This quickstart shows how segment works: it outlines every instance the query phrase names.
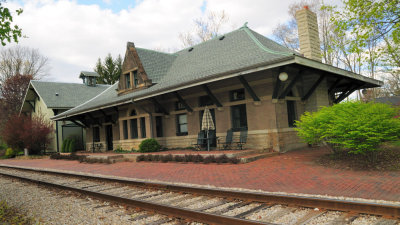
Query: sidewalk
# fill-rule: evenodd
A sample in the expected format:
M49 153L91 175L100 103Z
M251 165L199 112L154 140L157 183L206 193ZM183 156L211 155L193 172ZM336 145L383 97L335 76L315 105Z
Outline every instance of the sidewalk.
M394 201L400 201L400 172L379 172L349 171L323 167L315 164L312 160L328 152L324 149L305 149L299 151L295 151L245 164L232 165L234 164L222 165L213 164L173 163L123 162L112 164L89 164L70 161L43 159L33 160L1 160L0 164L14 165L30 167L36 167L108 175L168 182L189 183L203 185L211 185L219 187L226 187L241 188L277 192L323 195Z

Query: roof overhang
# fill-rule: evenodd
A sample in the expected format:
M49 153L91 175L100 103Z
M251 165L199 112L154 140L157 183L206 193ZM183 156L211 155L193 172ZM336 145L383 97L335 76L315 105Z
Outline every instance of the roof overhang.
M52 117L51 120L64 120L71 117L99 110L140 101L144 100L165 94L197 86L244 75L254 73L260 71L291 65L299 65L316 70L323 71L335 76L341 76L369 84L369 87L378 87L383 85L383 82L354 73L326 64L297 55L293 55L277 61L256 65L238 70L214 75L201 80L191 81L177 85L168 87L148 93L134 97L134 98L96 107L79 112Z
M300 56L296 56L295 58L295 62L296 64L311 68L318 70L324 71L335 75L338 75L353 79L364 82L370 84L371 87L379 87L383 85L383 82L378 80L367 77L342 69L326 64Z

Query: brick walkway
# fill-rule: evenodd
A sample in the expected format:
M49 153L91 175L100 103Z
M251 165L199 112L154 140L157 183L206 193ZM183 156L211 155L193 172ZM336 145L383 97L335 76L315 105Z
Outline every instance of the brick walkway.
M32 160L2 160L0 163L4 164L34 167L38 167L81 172L120 176L143 179L149 179L170 182L192 183L203 185L212 185L222 187L230 187L252 189L277 192L312 194L386 200L393 201L400 201L400 172L369 172L341 170L323 167L315 164L312 160L328 151L322 149L317 150L306 149L304 150L296 151L265 159L261 159L251 163L238 165L194 164L190 163L186 164L172 163L123 162L109 165L105 164L87 164L74 161L65 161L44 159Z

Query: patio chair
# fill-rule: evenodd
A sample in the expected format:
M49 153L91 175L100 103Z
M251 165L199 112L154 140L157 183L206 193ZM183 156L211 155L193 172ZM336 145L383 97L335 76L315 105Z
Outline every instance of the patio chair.
M246 130L242 130L240 133L239 142L236 143L238 148L241 150L242 150L244 145L245 145L247 141L248 131Z
M224 150L231 146L233 142L233 132L230 128L228 131L227 129L226 139L225 137L225 142L219 142L220 145L223 150L224 148Z
M193 144L196 150L201 150L201 147L204 145L205 135L203 131L200 131L198 134L197 140L195 144Z

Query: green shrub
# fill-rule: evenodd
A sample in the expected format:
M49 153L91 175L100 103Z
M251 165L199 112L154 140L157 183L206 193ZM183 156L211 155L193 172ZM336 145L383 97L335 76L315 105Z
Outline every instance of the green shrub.
M139 151L142 152L155 152L159 151L161 147L157 140L153 139L154 138L151 138L143 140L139 146Z
M68 152L68 148L70 140L69 138L68 138L64 140L62 144L61 151L63 153Z
M306 143L313 144L324 142L331 146L335 152L341 150L356 154L361 154L372 153L380 149L378 147L383 141L389 141L398 140L400 133L400 119L394 117L398 114L399 110L389 105L380 103L347 102L328 107L323 107L318 112L310 113L307 112L301 116L300 121L296 121L298 134Z
M68 148L68 152L75 152L76 148L75 150L75 146L76 140L72 138L69 143Z
M5 151L5 155L7 158L11 158L15 156L15 151L11 148L7 148L6 153Z

